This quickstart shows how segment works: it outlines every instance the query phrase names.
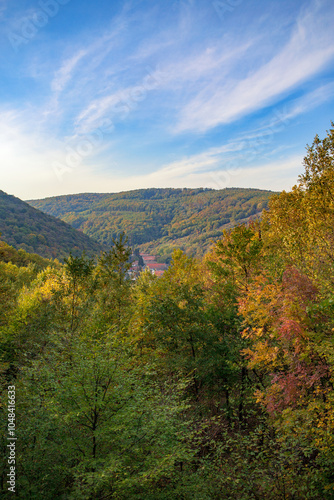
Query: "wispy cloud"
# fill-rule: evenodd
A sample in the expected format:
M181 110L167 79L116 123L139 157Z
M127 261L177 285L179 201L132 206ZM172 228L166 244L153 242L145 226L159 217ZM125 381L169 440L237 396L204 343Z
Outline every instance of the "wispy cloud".
M282 121L286 121L291 120L296 117L310 111L329 100L334 96L334 83L329 83L325 85L322 85L318 88L293 101L290 104L285 113L282 113L280 117Z
M162 110L168 105L168 121L164 128L173 134L186 131L195 132L206 132L218 125L232 122L272 103L308 77L319 71L334 55L334 37L329 19L334 18L334 10L324 13L323 1L302 14L295 24L290 37L283 47L258 69L245 75L243 68L248 57L252 58L264 40L257 34L234 43L229 35L211 41L200 50L189 50L185 44L175 57L177 42L180 38L179 26L169 28L168 33L153 35L132 52L127 50L126 39L132 26L123 11L110 27L84 47L77 46L73 53L68 55L61 61L50 82L51 93L49 101L40 114L50 119L55 113L63 115L65 121L71 108L76 109L76 116L70 118L74 134L85 134L99 127L106 117L116 122L131 117L133 109L149 107L152 90L159 93ZM156 99L154 113L158 111L159 103ZM137 18L132 14L132 24Z
M113 192L150 187L211 187L217 189L236 186L245 187L256 187L266 189L289 189L290 185L294 184L301 169L300 156L268 163L258 167L250 166L246 168L242 159L245 153L245 142L243 137L218 147L213 147L196 154L190 155L173 162L164 164L150 172L139 175L127 175L120 165L120 173L104 171L95 164L94 157L83 156L78 164L66 169L62 178L56 175L52 165L57 161L64 165L64 155L73 154L76 149L74 144L67 148L59 141L29 131L29 122L23 123L24 116L8 111L1 113L0 138L0 161L4 171L2 178L2 189L23 198L37 198L75 192ZM29 190L29 197L26 190L33 177L34 181Z
M279 191L284 189L289 190L297 182L297 178L301 170L301 164L300 157L296 156L292 156L282 161L277 161L264 164L258 167L241 168L229 173L224 169L210 169L210 163L192 165L189 163L183 162L165 167L147 175L137 176L131 176L127 178L126 183L120 178L114 180L109 184L115 191L119 191L123 189L135 189L147 187L173 187L177 188L184 187L207 187L215 189L222 189L228 187L239 187L275 190ZM104 192L108 192L108 187L105 185Z
M285 13L286 0L277 3L260 0L257 14L247 1L227 19L223 27L211 4L204 0L188 1L169 10L163 3L126 1L116 15L114 5L108 10L110 17L102 22L99 14L93 23L70 33L65 31L61 21L71 22L76 3L70 2L59 17L55 17L21 50L20 57L11 50L8 65L5 56L0 64L5 76L1 86L0 161L5 171L3 188L27 198L90 190L115 191L153 186L192 187L198 186L217 187L217 182L228 182L234 185L270 188L285 187L300 169L300 161L288 155L300 151L302 156L305 144L314 136L312 127L291 146L290 138L278 142L298 116L302 128L315 117L320 105L334 101L334 83L328 83L334 57L334 11L331 0L299 0ZM80 156L78 167L67 169L60 183L52 168L54 161L64 163L70 149ZM12 7L9 28L16 24L16 31L30 12L23 9L26 3L20 0L17 10ZM87 1L81 5L92 13L91 3ZM318 118L328 127L330 116ZM278 18L272 16L273 3L279 14ZM0 15L7 2L0 0ZM108 120L109 131L100 135ZM144 175L133 175L137 168Z
M239 135L239 143L253 145L265 142L267 137L271 137L285 129L289 126L293 119L301 115L312 112L316 108L334 97L334 83L331 82L308 92L301 96L273 109L269 115L265 117L262 125Z
M69 59L68 59L62 64L61 68L56 71L54 78L51 83L51 87L52 91L57 92L57 93L63 91L67 83L71 78L73 71L81 59L86 56L88 50L81 50L73 56Z
M279 191L284 189L289 190L297 181L298 176L301 171L301 164L300 157L296 156L292 156L282 161L269 162L258 167L240 168L229 174L225 169L212 169L209 167L214 167L214 162L211 158L212 166L209 162L197 162L195 166L186 161L164 167L154 172L145 175L129 176L125 179L120 177L115 177L104 180L104 184L95 177L92 185L97 191L104 192L117 192L125 190L154 187L172 187L177 188L188 187L192 188L199 187L206 187L216 189L222 189L228 187L239 187L275 190Z
M176 127L176 131L192 130L205 131L220 124L228 123L241 117L270 103L302 81L322 69L327 62L334 57L334 36L333 31L334 13L333 8L326 12L318 1L311 9L301 15L295 26L289 41L270 61L240 81L221 81L219 85L209 85L185 106L181 112L180 119Z
M115 118L123 117L140 102L145 99L148 92L155 91L173 91L202 80L208 81L215 78L214 73L219 71L220 75L228 73L230 64L235 64L236 59L249 50L252 44L250 41L240 46L223 50L218 47L209 47L194 55L181 58L174 63L167 62L154 69L145 63L145 54L141 63L144 69L144 76L134 85L122 87L110 94L92 100L84 110L77 116L76 127L86 132L98 126L103 117L111 115Z

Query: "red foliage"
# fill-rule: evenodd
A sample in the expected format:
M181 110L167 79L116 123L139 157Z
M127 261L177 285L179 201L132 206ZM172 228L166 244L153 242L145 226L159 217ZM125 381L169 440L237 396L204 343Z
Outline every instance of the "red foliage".
M281 411L288 407L296 407L301 398L305 398L309 392L317 387L321 384L322 379L327 378L329 374L328 366L323 361L317 362L313 360L309 363L303 362L295 359L295 363L289 369L289 371L278 373L272 376L272 386L269 390L264 400L269 413L273 414L274 412Z
M308 303L316 298L317 293L317 289L310 279L295 268L289 266L284 272L282 280L282 284L283 290L293 301L298 300L299 304L305 307Z
M326 380L329 378L329 367L321 357L317 354L313 343L311 331L312 326L307 316L307 306L317 300L318 291L310 279L295 268L289 267L284 272L281 285L278 281L271 290L269 285L262 282L258 288L253 288L253 296L245 297L239 305L241 311L248 313L251 320L257 319L257 328L262 327L262 334L259 338L253 337L255 343L250 356L267 367L271 365L272 369L271 383L267 390L262 393L262 400L270 413L281 411L288 407L295 407ZM263 336L265 336L269 346L275 349L275 357L267 356L263 349ZM261 309L268 314L253 313ZM253 306L257 304L257 309Z

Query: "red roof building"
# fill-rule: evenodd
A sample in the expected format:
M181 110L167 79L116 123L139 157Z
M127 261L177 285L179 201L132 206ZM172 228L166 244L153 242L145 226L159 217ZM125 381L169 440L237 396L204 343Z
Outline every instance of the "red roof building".
M156 260L156 256L152 255L154 256L147 254L140 254L143 259L144 262L154 262Z
M167 268L166 264L153 262L147 262L146 267L147 267L152 270L166 270Z

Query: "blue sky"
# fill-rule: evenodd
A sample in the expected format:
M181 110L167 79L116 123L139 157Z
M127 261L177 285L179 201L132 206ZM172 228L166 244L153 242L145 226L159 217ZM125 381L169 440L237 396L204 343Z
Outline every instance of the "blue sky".
M80 192L111 192L150 187L249 187L275 190L290 189L302 171L306 143L312 143L315 133L324 136L334 117L334 0L170 0L97 1L89 0L0 0L0 141L1 189L24 199L28 199Z

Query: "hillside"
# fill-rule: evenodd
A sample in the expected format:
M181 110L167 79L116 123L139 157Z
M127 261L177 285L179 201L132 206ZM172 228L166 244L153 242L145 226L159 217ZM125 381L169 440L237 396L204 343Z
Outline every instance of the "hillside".
M4 242L0 240L0 262L8 263L10 262L18 267L26 267L31 263L35 269L39 271L48 267L59 267L62 265L56 260L52 260L44 258L39 255L35 253L29 253L21 248L18 250Z
M1 239L10 245L17 249L22 249L30 253L35 253L46 258L55 258L62 259L70 253L81 253L85 251L87 255L94 255L100 252L102 248L100 244L90 238L86 235L60 220L40 211L21 200L15 197L0 191L0 227Z
M201 256L211 246L212 241L221 237L223 229L260 214L263 209L267 207L268 199L274 192L264 190L231 188L221 190L205 189L168 189L146 189L110 194L89 193L54 197L40 200L28 200L29 205L61 219L103 244L111 245L113 238L124 230L132 246L137 247L142 251L148 251L159 255L161 260L169 259L173 247L178 247L191 254Z

